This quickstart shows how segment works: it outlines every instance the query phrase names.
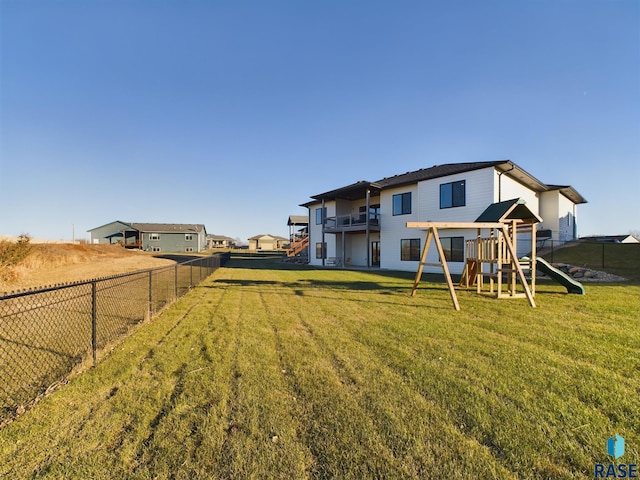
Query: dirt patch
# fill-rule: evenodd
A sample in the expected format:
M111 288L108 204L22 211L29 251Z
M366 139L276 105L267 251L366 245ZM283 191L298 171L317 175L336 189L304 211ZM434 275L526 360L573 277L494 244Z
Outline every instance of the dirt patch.
M13 277L0 282L0 292L12 291L78 281L130 272L138 270L176 264L173 260L165 258L158 258L144 252L128 250L116 245L39 244L35 244L27 257L13 268Z

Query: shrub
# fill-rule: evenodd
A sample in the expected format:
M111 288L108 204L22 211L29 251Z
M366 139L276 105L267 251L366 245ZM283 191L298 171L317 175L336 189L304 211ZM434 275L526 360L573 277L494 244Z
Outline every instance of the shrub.
M14 267L27 257L31 250L32 246L30 242L30 237L26 234L21 234L15 242L14 241L4 240L0 241L0 280L8 280L14 277L13 267Z

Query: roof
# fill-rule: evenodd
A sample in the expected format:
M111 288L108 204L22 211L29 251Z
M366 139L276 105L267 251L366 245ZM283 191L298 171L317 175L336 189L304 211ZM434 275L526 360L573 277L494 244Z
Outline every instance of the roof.
M148 223L124 222L117 220L88 230L88 232L113 224L120 224L121 226L120 230L159 233L199 233L203 231L206 232L206 227L202 224L170 224Z
M256 240L267 239L268 236L268 238L276 240L289 241L289 239L280 236L268 234L260 234L249 238L248 240Z
M373 183L383 188L395 187L415 183L422 181L480 169L499 166L506 163L511 164L507 159L502 161L474 162L447 164L439 165L384 178Z
M479 223L487 223L491 222L502 223L508 220L521 220L530 224L542 222L542 219L530 210L526 205L525 200L517 198L491 204L484 211L475 221Z
M548 191L552 191L557 190L566 197L574 203L579 204L583 203L587 203L587 200L581 195L572 187L567 185L547 185Z
M379 193L380 187L374 183L363 180L361 180L352 184L336 189L316 195L311 197L316 200L329 199L334 199L338 198L348 200L356 200L365 198L367 188L368 189L373 190Z
M308 225L309 221L308 216L304 215L290 215L288 219L288 221L287 225L291 226L292 225Z
M372 182L361 180L352 184L310 197L315 200L300 205L307 208L321 200L345 199L351 201L365 198L367 188L374 196L384 189L413 184L423 181L488 168L494 168L499 171L500 175L505 173L536 192L543 192L553 190L558 190L576 204L588 202L572 186L547 185L518 166L510 160L500 160L496 161L471 162L443 164L408 172L385 178Z
M235 241L235 239L227 236L221 235L211 234L207 234L206 238L211 240L224 241Z
M127 231L136 231L136 229L132 227L129 223L122 222L118 220L105 224L86 231L91 232L98 229L111 225L118 224L120 225L119 230L120 232L124 230Z
M132 227L141 232L168 233L192 233L194 232L199 233L203 231L206 232L206 227L202 224L172 224L150 223L129 223Z
M640 241L630 234L625 235L598 235L587 237L582 237L583 240L588 239L593 240L599 242L622 243L640 243Z

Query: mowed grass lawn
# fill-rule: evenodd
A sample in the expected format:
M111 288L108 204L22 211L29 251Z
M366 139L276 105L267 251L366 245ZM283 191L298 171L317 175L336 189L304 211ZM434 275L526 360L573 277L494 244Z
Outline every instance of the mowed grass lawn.
M525 300L498 300L460 291L461 312L454 312L444 283L423 282L416 298L410 298L411 275L294 268L269 260L235 260L115 348L97 367L76 378L0 431L0 478L157 479L230 478L592 478L595 462L609 463L605 440L616 432L626 439L625 463L640 463L640 287L636 285L587 285L587 296L567 295L559 285L538 285L537 308L530 308Z

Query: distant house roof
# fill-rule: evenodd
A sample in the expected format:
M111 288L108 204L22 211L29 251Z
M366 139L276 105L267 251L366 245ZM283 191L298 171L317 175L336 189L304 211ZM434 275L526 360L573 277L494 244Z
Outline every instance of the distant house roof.
M304 215L290 215L288 219L287 225L289 226L296 225L308 225L309 221L308 216Z
M613 235L599 236L583 237L582 239L592 240L594 241L606 243L640 243L640 241L632 235L628 234L629 235Z
M248 240L263 240L272 239L276 240L289 241L289 239L280 236L268 234L260 234L249 238Z
M199 233L207 230L203 224L171 224L149 223L130 223L130 225L140 232L169 233L189 233L194 232Z
M526 223L541 223L543 220L530 210L526 205L525 200L518 198L495 203L488 206L483 212L474 222L485 222L489 223L498 222L503 222L516 219L521 220Z
M206 227L202 224L171 224L149 223L123 222L118 220L89 230L89 232L108 225L115 224L120 224L123 230L144 232L163 233L192 233L194 232L199 233L203 231L206 232Z
M218 241L224 241L235 242L235 239L227 236L221 235L209 234L205 237L209 240Z
M336 189L312 196L315 201L308 202L300 206L308 207L318 201L339 198L349 200L363 199L368 188L373 195L379 193L381 189L392 188L412 184L422 181L492 167L503 173L508 173L512 177L535 191L540 192L558 190L564 195L575 203L586 203L585 199L571 186L548 185L542 182L509 160L457 163L444 164L408 172L385 178L372 182L361 180L355 183Z

